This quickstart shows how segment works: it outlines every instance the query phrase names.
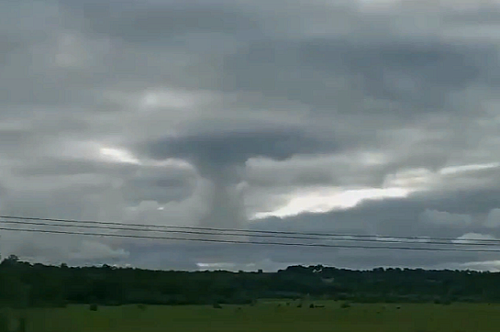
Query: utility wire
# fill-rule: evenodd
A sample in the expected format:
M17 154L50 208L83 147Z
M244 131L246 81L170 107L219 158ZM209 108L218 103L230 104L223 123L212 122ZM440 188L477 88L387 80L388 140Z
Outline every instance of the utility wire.
M369 239L406 240L424 241L428 243L428 241L456 241L456 238L437 237L407 236L374 235L358 234L321 233L310 232L288 231L255 230L247 229L223 228L188 226L162 225L109 222L90 220L58 219L52 218L24 217L4 215L0 215L0 219L29 221L38 221L57 222L71 224L79 224L100 225L126 227L136 227L162 229L173 230L213 231L228 232L245 233L245 236L256 236L254 234L290 235L336 238L334 237L339 237L346 240L350 238L360 239L365 238ZM500 240L490 239L469 239L483 243L500 244Z
M196 231L172 230L159 230L145 229L126 227L114 227L99 225L87 225L65 224L58 224L39 222L33 222L5 220L0 219L0 223L7 224L56 227L74 228L111 230L124 231L147 232L174 234L194 235L227 236L262 238L285 239L316 240L329 240L349 242L361 242L384 243L399 243L408 244L431 245L444 245L467 246L493 246L496 244L494 243L472 242L476 240L467 240L471 242L446 242L430 240L425 242L410 241L396 238L379 240L375 238L371 239L365 238L326 238L306 236L295 236L268 234L254 235L235 233L220 233ZM498 241L497 245L500 245L500 241Z
M89 236L122 238L145 239L168 240L202 242L208 242L232 244L257 245L280 246L301 247L324 248L351 249L373 249L398 250L421 251L444 251L467 252L491 252L500 253L500 249L473 249L447 248L406 247L376 246L354 246L344 245L322 244L295 243L279 242L269 242L247 241L216 239L196 238L170 237L160 237L140 235L129 235L113 234L99 233L79 232L52 230L34 229L18 228L0 227L0 230L39 233L75 235Z

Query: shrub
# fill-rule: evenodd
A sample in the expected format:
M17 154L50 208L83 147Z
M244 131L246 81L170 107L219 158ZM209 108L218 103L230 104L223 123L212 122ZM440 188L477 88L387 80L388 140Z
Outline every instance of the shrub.
M68 304L68 302L64 300L59 300L61 301L58 301L53 305L57 308L67 308Z
M213 306L213 308L218 309L222 309L222 306L218 303L214 303Z
M448 299L445 299L441 301L442 303L442 305L451 305L452 303L452 301Z
M2 313L0 313L0 332L9 332L9 320L6 314Z
M346 302L345 302L341 304L341 308L346 309L346 308L350 308L351 307L350 303Z
M98 311L98 305L96 304L91 304L89 307L90 311Z
M21 318L19 319L18 332L25 332L27 331L26 326L26 320L25 318Z
M146 310L147 306L144 304L139 304L138 303L137 308L142 311Z

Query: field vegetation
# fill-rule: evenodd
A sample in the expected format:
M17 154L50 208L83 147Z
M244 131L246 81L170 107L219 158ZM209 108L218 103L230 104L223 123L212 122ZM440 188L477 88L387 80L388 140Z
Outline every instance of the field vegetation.
M187 331L206 332L261 331L303 331L314 332L318 331L361 332L367 331L402 332L497 332L500 325L500 306L484 304L458 304L447 305L425 304L352 304L344 308L341 301L321 301L314 303L314 309L307 305L298 308L299 301L264 301L254 306L222 305L220 309L207 305L169 306L151 306L141 307L134 305L106 307L100 306L97 311L91 311L88 306L78 305L61 308L42 308L11 311L10 318L25 317L27 322L24 332L134 332ZM13 331L20 331L12 324Z
M292 266L274 273L213 271L208 272L156 271L106 266L90 267L49 266L22 262L12 255L0 263L0 332L51 332L208 331L356 331L441 332L498 331L500 326L500 273L464 271L431 271L419 269L377 269L366 271L358 271L318 266Z

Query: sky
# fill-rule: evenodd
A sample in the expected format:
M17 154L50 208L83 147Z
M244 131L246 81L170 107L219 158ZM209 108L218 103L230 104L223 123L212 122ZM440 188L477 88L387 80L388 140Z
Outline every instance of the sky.
M62 0L16 1L0 0L0 215L106 221L124 223L347 234L401 237L444 237L456 244L473 239L500 239L500 61L500 1L351 0ZM158 269L187 269L274 270L295 264L318 264L361 269L385 266L500 270L500 253L376 250L357 248L307 248L92 237L0 231L0 255L16 254L22 259L53 264L116 264Z

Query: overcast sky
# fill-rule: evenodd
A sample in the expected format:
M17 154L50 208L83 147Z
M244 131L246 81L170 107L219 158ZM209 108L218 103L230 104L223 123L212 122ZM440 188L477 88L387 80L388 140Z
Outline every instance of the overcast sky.
M500 238L500 2L492 0L413 0L106 0L16 1L0 0L0 214L5 215L166 225L305 231L372 235L491 239ZM355 268L383 266L500 269L500 253L303 248L113 239L1 231L0 251L34 261L77 264L104 263L168 269L277 269L293 264L321 264Z

